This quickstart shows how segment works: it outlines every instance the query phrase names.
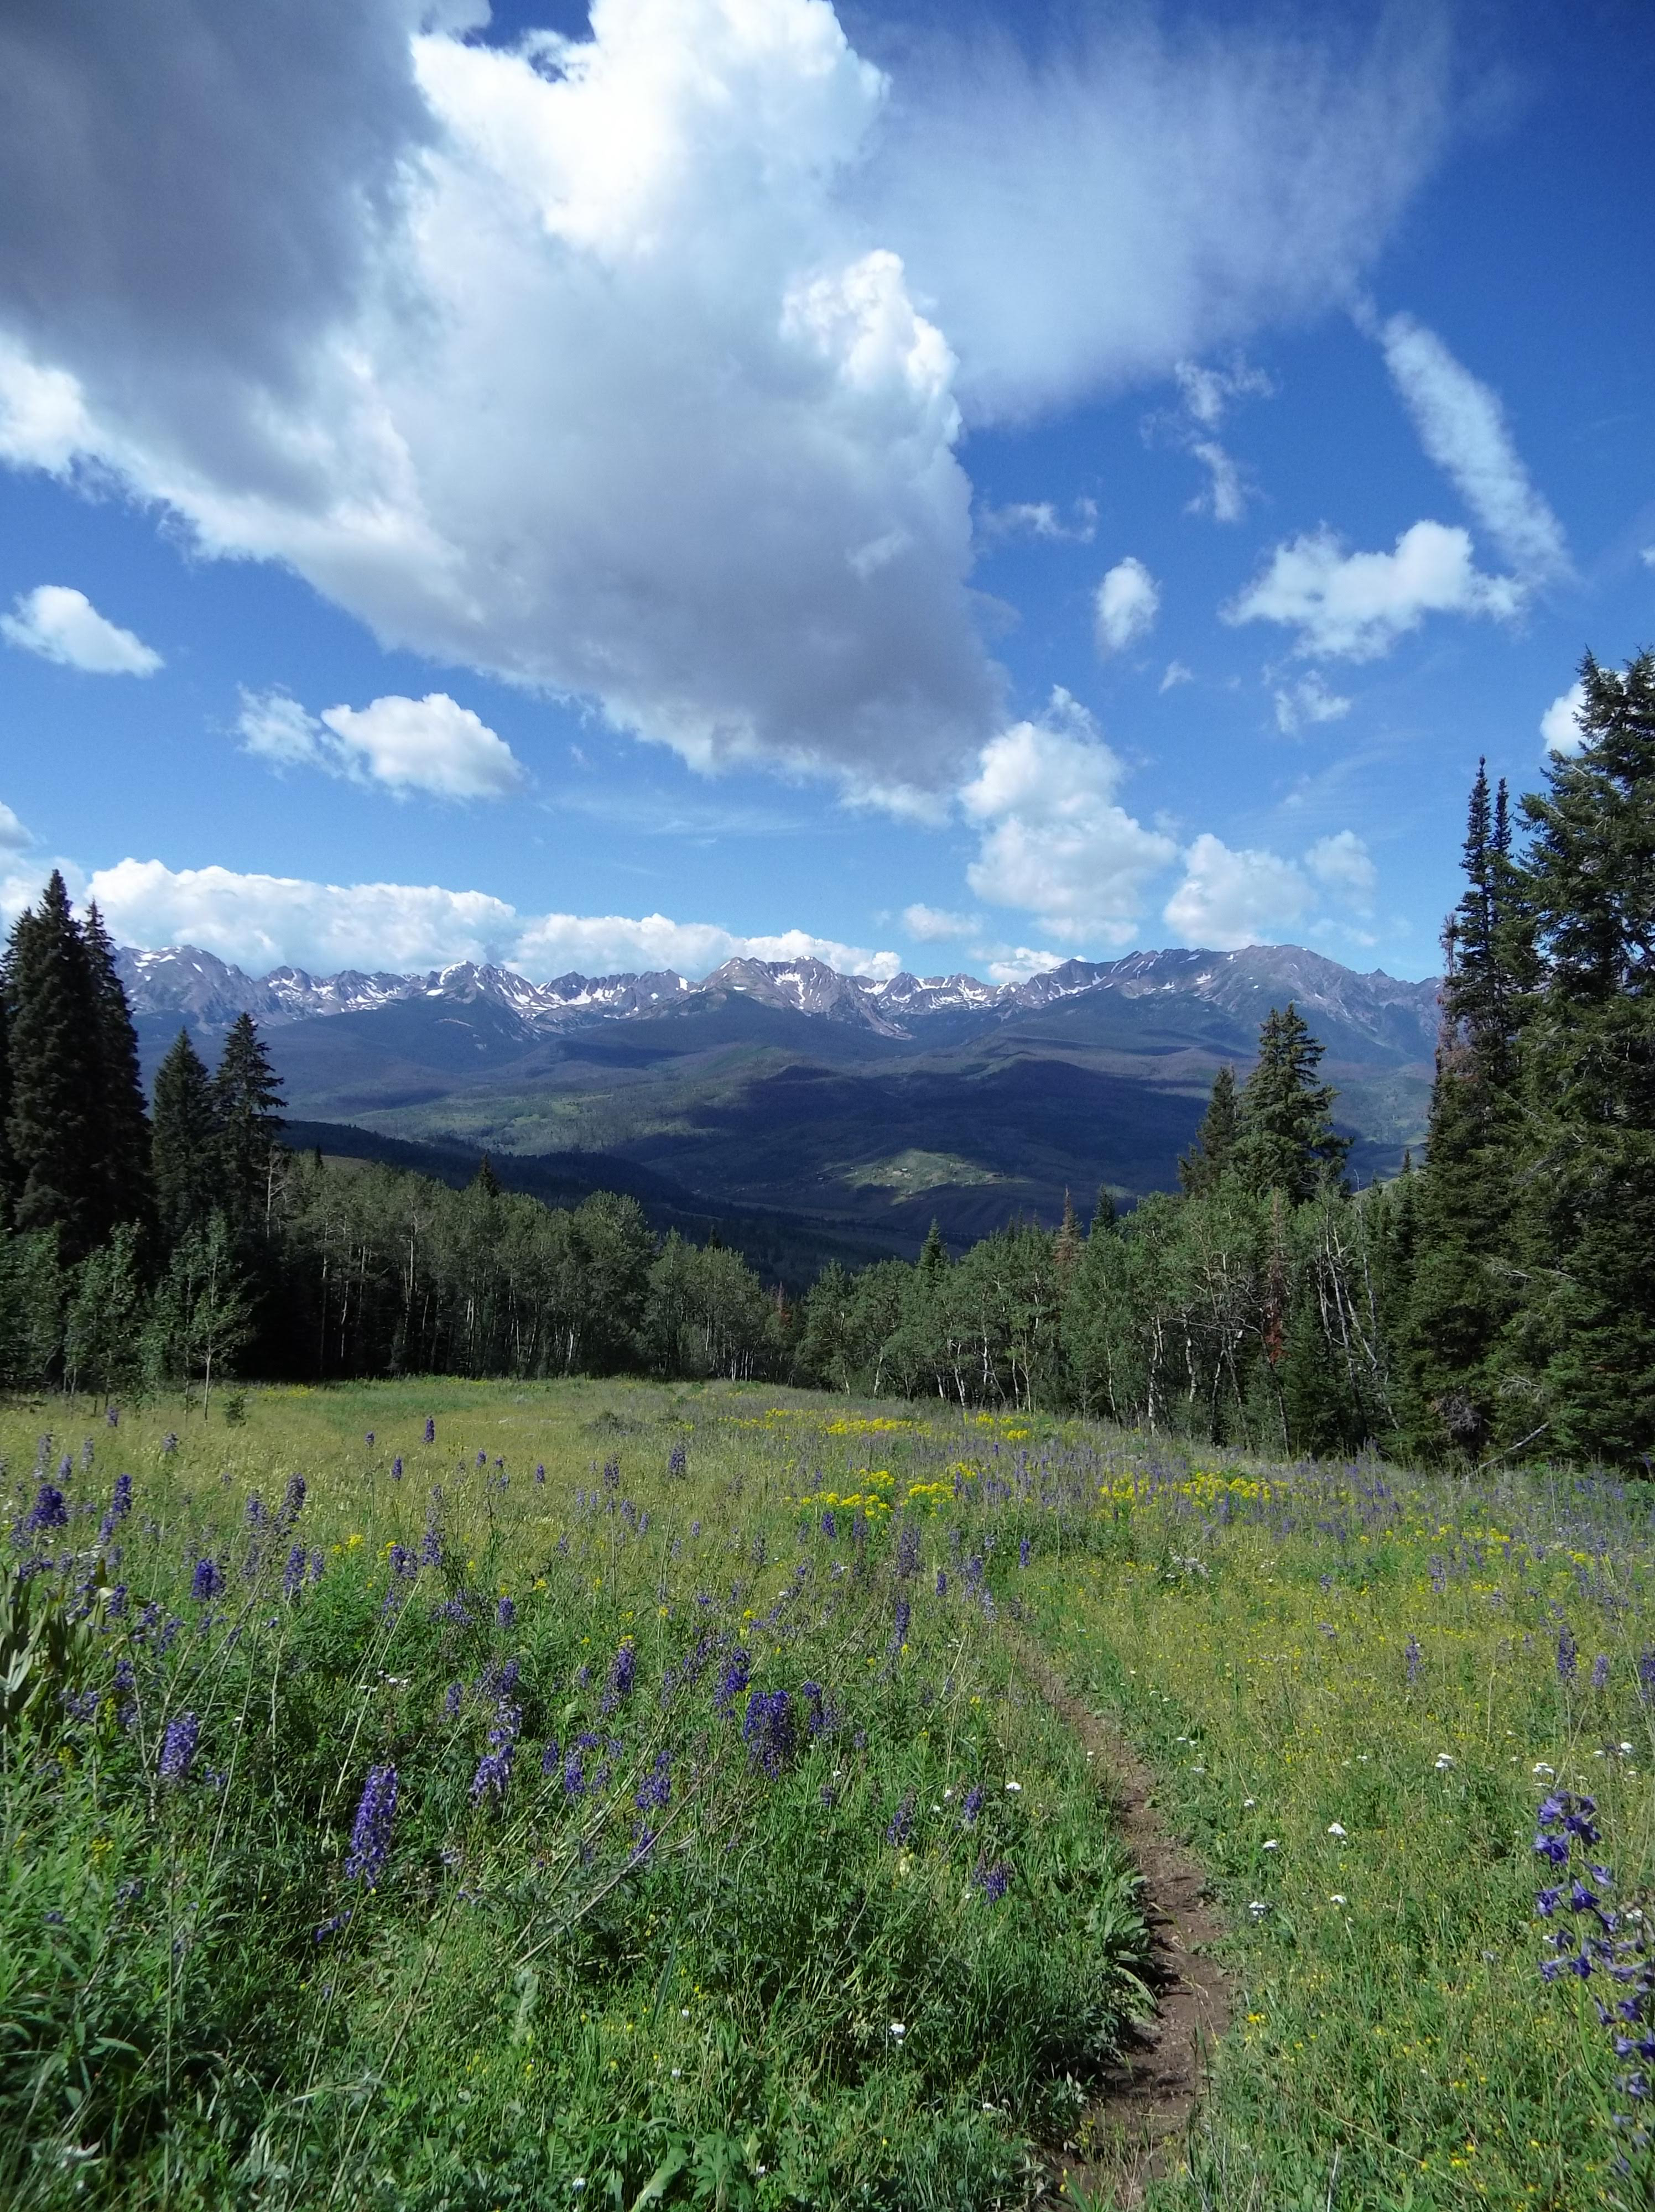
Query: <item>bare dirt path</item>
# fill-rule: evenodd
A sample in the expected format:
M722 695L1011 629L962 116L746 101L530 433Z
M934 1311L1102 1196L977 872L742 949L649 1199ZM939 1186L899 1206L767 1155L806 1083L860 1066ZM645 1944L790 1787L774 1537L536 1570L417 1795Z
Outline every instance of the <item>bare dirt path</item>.
M1018 1668L1101 1766L1120 1836L1143 1877L1141 1906L1152 1941L1147 1978L1157 1997L1156 2015L1138 2032L1077 2130L1076 2146L1064 2145L1061 2161L1072 2180L1093 2197L1123 2209L1141 2204L1148 2179L1175 2167L1198 2100L1213 2046L1230 2025L1232 1990L1213 1948L1224 1931L1222 1923L1207 1900L1206 1875L1193 1855L1168 1834L1154 1807L1154 1778L1117 1728L1073 1694L1037 1645L1023 1632L1007 1631Z

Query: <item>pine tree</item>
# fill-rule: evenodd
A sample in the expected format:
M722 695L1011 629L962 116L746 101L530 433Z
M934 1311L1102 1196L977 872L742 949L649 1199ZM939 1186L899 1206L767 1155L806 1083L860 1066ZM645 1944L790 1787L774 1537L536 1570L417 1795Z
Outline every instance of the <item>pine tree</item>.
M276 1109L285 1104L280 1085L252 1017L243 1011L228 1032L211 1090L223 1182L221 1203L234 1229L243 1234L265 1223L273 1164L280 1147L282 1121ZM486 1155L479 1175L487 1168Z
M1241 1128L1233 1067L1226 1063L1215 1074L1208 1109L1190 1151L1181 1157L1178 1164L1179 1185L1186 1195L1198 1196L1209 1194L1233 1164Z
M950 1264L949 1254L937 1219L933 1218L917 1262L918 1273L928 1283L934 1283L946 1274Z
M1407 1312L1401 1328L1399 1412L1406 1440L1416 1449L1482 1450L1494 1431L1500 1385L1495 1349L1516 1306L1517 1288L1510 1256L1512 1180L1518 1155L1517 1027L1530 969L1522 939L1523 908L1511 860L1506 786L1492 795L1482 761L1469 799L1463 864L1468 886L1444 931L1445 979L1425 1168L1412 1200L1415 1254Z
M1549 763L1549 792L1522 801L1530 837L1518 884L1539 969L1520 1034L1523 1171L1514 1195L1512 1258L1525 1288L1502 1346L1503 1429L1547 1433L1547 1449L1636 1462L1655 1451L1655 653L1644 653L1620 674L1585 659L1581 751Z
M150 1210L149 1162L150 1131L140 1071L138 1045L127 996L116 966L113 945L95 902L88 908L82 930L96 1012L106 1218L109 1224L143 1220Z
M1084 1249L1077 1218L1070 1194L1066 1188L1062 1218L1053 1248L1053 1263L1059 1280L1065 1285L1070 1280Z
M1234 1169L1246 1188L1261 1195L1278 1190L1290 1204L1301 1203L1313 1194L1325 1176L1341 1186L1350 1140L1336 1135L1327 1116L1337 1092L1314 1079L1324 1052L1290 1001L1285 1010L1272 1010L1261 1029L1259 1055L1237 1103L1238 1134L1232 1153Z
M57 1229L64 1261L78 1261L109 1227L100 1099L102 1068L98 1010L85 940L74 918L62 874L55 870L37 909L26 910L13 928L5 968L11 1089L6 1127L18 1186L14 1217L21 1231Z
M155 1205L164 1236L173 1246L204 1230L222 1200L222 1154L213 1083L186 1029L182 1030L161 1063L155 1078L151 1156Z
M10 1023L5 988L3 967L0 967L0 1235L9 1227L17 1189L15 1164L8 1133L11 1092L9 1041Z

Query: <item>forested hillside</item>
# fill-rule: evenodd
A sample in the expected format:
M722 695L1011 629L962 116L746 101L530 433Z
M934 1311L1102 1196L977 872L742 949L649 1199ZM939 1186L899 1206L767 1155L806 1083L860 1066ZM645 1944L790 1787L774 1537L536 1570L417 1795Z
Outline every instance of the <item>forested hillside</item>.
M1120 1218L1105 1192L1084 1231L1072 1207L1056 1225L1014 1218L955 1255L934 1230L917 1261L824 1267L801 1299L765 1285L734 1249L653 1234L636 1197L599 1192L567 1208L502 1189L486 1164L465 1189L384 1166L293 1153L281 1143L280 1090L253 1018L235 1018L211 1073L185 1031L166 1054L146 1113L129 1006L97 911L76 918L60 878L12 932L4 977L4 1242L0 1247L0 1379L122 1394L166 1381L212 1385L234 1373L327 1378L438 1370L475 1376L621 1372L761 1376L974 1405L1073 1407L1134 1424L1303 1453L1349 1449L1371 1438L1422 1456L1486 1457L1529 1449L1645 1466L1655 1436L1655 1042L1648 991L1655 928L1655 655L1615 672L1585 663L1585 744L1512 811L1480 773L1470 801L1463 896L1451 920L1427 1154L1390 1182L1353 1192L1322 1045L1290 1001L1268 1013L1246 1080L1221 1066L1179 1182Z

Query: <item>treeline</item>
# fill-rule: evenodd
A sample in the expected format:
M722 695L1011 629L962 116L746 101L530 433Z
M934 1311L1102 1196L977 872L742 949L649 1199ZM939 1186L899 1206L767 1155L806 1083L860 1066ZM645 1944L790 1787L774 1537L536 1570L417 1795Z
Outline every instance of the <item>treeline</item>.
M501 1191L488 1168L460 1192L415 1175L290 1154L280 1143L279 1092L252 1020L237 1022L211 1074L182 1035L161 1068L146 1117L129 1012L96 910L77 921L58 878L12 933L0 995L1 1382L123 1391L241 1372L320 1379L423 1371L529 1376L622 1372L751 1377L972 1406L1064 1408L1263 1449L1335 1453L1372 1441L1409 1457L1476 1462L1525 1451L1647 1467L1655 1427L1655 655L1612 672L1586 659L1580 751L1548 763L1546 790L1509 805L1478 771L1465 846L1466 890L1446 927L1442 1025L1425 1160L1387 1184L1352 1194L1317 1043L1293 1006L1271 1012L1245 1082L1222 1068L1179 1183L1118 1220L1104 1195L1088 1224L1015 1223L952 1258L934 1229L917 1261L825 1269L799 1303L765 1288L735 1251L653 1237L635 1200L602 1194L569 1211Z

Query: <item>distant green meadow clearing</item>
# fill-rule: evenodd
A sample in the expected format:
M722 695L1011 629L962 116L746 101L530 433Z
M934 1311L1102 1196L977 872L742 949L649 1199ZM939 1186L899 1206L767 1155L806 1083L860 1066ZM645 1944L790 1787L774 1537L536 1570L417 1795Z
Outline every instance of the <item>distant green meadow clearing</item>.
M1372 1462L1275 1468L1079 1422L991 1418L740 1386L413 1382L251 1391L213 1413L45 1398L0 1407L10 1548L0 1645L7 1882L0 1953L0 2201L9 2206L981 2206L1116 2200L1104 2075L1148 2003L1145 1896L1111 1826L1105 1776L1019 1664L1030 1643L1150 1761L1166 1827L1194 1844L1223 1917L1232 2014L1194 2124L1143 2200L1162 2207L1577 2205L1649 2201L1640 2042L1651 2036L1642 1894L1651 1868L1655 1650L1646 1490L1562 1474L1419 1479Z

